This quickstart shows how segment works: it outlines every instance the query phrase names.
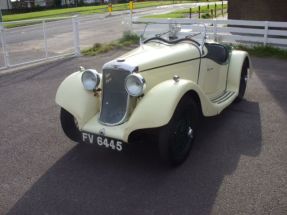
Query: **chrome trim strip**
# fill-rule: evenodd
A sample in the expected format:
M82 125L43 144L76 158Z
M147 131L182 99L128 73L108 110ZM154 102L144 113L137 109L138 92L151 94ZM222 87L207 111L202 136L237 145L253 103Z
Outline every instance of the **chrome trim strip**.
M227 98L226 96L223 100L217 101L217 105L218 104L222 103L232 97L235 93L236 92L233 92L229 94Z
M201 57L196 57L198 58L194 58L185 60L172 63L168 64L155 67L146 69L145 70L141 70L140 73L145 72L151 70L157 69L160 68L174 65L184 63L195 60L201 59Z
M102 70L107 69L121 69L127 71L129 71L131 73L136 72L137 68L137 66L129 64L125 62L121 62L117 61L117 59L113 60L103 65L103 66Z

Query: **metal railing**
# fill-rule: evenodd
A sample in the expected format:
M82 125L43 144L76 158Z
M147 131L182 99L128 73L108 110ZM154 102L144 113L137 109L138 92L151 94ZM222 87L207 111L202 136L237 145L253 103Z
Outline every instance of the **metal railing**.
M0 69L9 68L42 61L47 60L65 57L66 56L80 56L79 24L77 15L72 17L65 17L46 19L23 20L23 21L4 22L0 23ZM61 24L60 32L54 27Z

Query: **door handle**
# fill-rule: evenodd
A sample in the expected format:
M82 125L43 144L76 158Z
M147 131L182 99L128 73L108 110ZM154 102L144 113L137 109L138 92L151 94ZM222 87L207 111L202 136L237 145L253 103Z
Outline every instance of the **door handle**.
M214 69L212 66L211 68L207 68L208 73L209 71L213 71Z

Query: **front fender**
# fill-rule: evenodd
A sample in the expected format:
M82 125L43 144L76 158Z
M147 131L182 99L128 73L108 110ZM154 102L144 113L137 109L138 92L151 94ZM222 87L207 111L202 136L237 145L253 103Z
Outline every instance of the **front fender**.
M81 72L75 72L69 76L62 82L58 88L56 95L56 100L55 98L56 103L70 113L77 119L80 130L86 122L94 115L99 111L99 98L95 96L93 92L90 92L84 89L81 80Z
M249 77L251 76L252 72L252 66L250 58L247 52L243 51L235 50L233 50L231 54L231 58L229 66L228 76L227 85L227 89L236 92L238 92L240 83L241 72L244 61L247 59L249 60Z
M192 82L192 81L180 79L177 83L173 80L168 80L161 83L152 88L140 101L137 105L130 118L128 123L130 128L133 130L146 128L159 127L167 124L170 120L180 100L186 93L190 91L194 91L198 96L200 100L202 111L204 115L214 115L214 113L211 113L212 109L210 103L208 99L201 90L196 83Z

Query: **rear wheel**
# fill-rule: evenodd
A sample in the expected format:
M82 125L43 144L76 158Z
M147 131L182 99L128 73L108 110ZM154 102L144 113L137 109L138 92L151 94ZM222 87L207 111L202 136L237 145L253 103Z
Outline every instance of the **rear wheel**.
M164 162L174 166L182 164L185 161L189 154L196 134L199 116L199 110L198 105L193 98L189 96L185 96L179 103L170 122L160 130L159 137L159 141L158 145L161 158Z
M60 115L60 119L62 128L67 137L69 137L72 141L79 142L80 140L81 134L78 128L77 122L72 114L71 114L65 110L66 109L61 108Z
M241 75L240 80L239 93L235 101L236 102L238 102L242 100L244 96L246 89L248 77L248 62L246 59L242 67Z

